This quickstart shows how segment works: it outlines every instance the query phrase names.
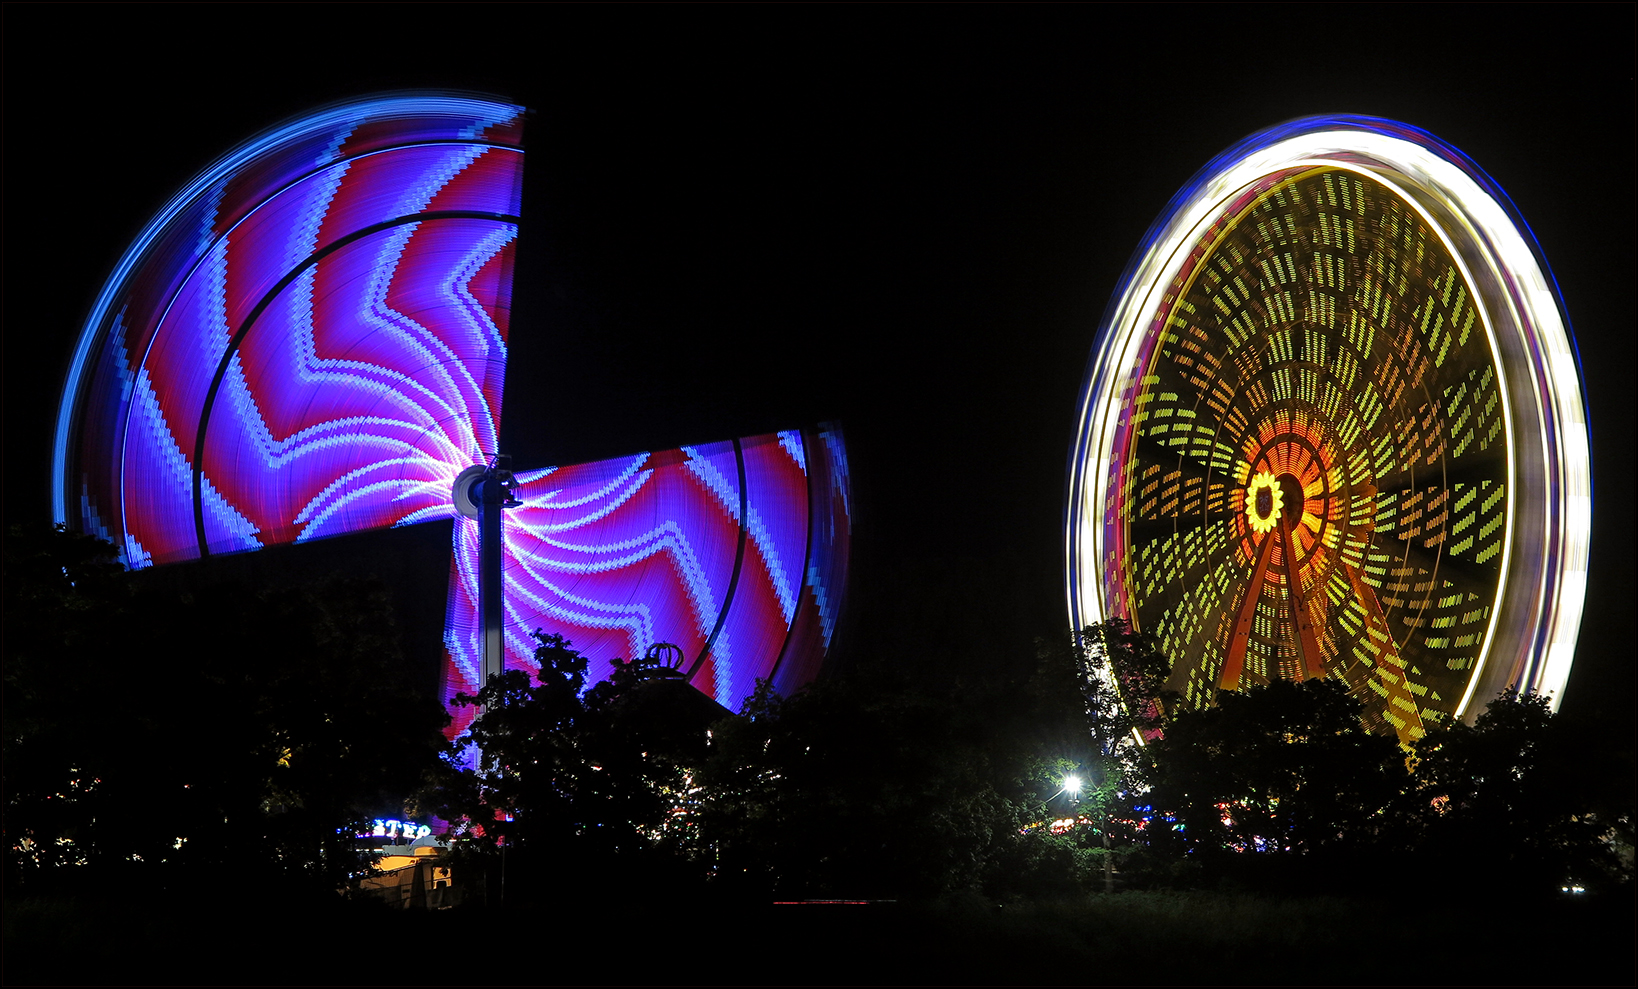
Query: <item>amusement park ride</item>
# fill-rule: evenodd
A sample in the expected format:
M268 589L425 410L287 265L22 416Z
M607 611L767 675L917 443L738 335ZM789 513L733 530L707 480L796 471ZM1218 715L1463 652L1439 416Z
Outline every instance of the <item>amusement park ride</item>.
M616 660L640 656L662 641L683 651L687 683L731 709L764 678L788 692L815 677L830 645L845 587L851 525L846 453L838 428L821 426L513 474L498 453L524 158L523 108L489 99L439 94L395 94L330 106L267 131L226 154L178 193L128 248L94 304L73 357L57 421L53 497L57 520L112 541L130 568L145 568L440 520L453 520L442 677L444 699L475 691L499 670L534 668L534 631L564 635L592 662L592 683ZM460 732L473 713L464 707L449 731Z
M1367 725L1412 740L1434 721L1473 714L1505 688L1561 695L1573 654L1587 578L1592 491L1581 378L1558 291L1534 238L1502 190L1460 152L1415 127L1370 117L1303 118L1256 134L1215 159L1172 199L1136 252L1110 307L1083 386L1066 512L1067 594L1074 628L1119 614L1153 637L1173 663L1167 686L1192 706L1275 678L1337 677L1365 704Z

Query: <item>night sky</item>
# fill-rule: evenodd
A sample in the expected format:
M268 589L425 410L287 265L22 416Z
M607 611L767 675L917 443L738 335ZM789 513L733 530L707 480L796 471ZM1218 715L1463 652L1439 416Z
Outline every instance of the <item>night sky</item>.
M174 191L226 149L284 118L336 99L392 89L451 87L492 93L532 108L503 438L522 469L836 419L844 425L857 498L855 602L890 598L901 560L983 588L1045 630L1063 618L1061 522L1073 410L1097 325L1122 269L1151 220L1192 173L1241 136L1285 119L1324 111L1380 115L1422 126L1465 151L1506 188L1539 237L1568 303L1586 372L1595 472L1593 573L1581 642L1563 710L1630 725L1633 717L1634 8L1463 7L1067 8L550 8L529 13L511 7L229 8L11 8L5 15L5 511L8 522L47 517L50 428L69 353L92 299L127 242Z

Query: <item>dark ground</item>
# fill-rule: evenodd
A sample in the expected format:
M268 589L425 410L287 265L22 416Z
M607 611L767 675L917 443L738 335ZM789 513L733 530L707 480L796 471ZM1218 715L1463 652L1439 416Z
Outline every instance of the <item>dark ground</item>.
M703 902L628 901L604 908L566 903L560 911L404 913L356 905L282 910L250 891L231 891L221 901L165 910L136 894L117 901L23 901L5 904L6 984L596 984L1276 984L1632 985L1634 904L1588 897L1511 907L1447 899L1406 909L1403 901L1323 898L1274 899L1234 893L1131 892L1061 903L1002 907L980 900L925 904L714 906Z

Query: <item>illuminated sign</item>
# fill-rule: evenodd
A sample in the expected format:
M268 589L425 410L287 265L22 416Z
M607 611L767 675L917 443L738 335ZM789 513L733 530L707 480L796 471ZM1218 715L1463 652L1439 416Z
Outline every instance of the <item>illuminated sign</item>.
M396 843L405 843L431 836L432 828L428 825L390 819L375 819L371 830L367 836L391 838Z

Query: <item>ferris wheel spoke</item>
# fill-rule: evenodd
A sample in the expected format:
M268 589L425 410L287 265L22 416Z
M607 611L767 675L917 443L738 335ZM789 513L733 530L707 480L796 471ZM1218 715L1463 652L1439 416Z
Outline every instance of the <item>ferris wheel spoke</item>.
M1141 458L1148 463L1169 465L1172 470L1179 471L1184 478L1204 482L1214 473L1221 479L1224 469L1212 467L1209 456L1201 460L1200 451L1205 444L1195 443L1190 436L1190 443L1173 443L1167 440L1144 436L1133 445L1141 449Z
M1157 544L1179 533L1183 533L1223 519L1226 515L1208 517L1196 515L1191 516L1134 520L1128 524L1128 529L1130 545L1139 549Z
M1211 565L1186 575L1172 585L1176 592L1162 617L1156 640L1173 646L1170 652L1175 661L1165 688L1193 701L1209 702L1217 693L1227 642L1218 643L1217 637L1241 603L1240 591L1248 582L1255 563L1236 550L1220 557Z
M1246 653L1254 627L1257 608L1277 538L1271 531L1264 536L1257 550L1256 560L1250 580L1245 583L1235 613L1234 624L1231 631L1226 659L1219 678L1219 690L1238 690L1244 671Z
M1132 519L1133 524L1175 520L1179 526L1197 525L1202 522L1231 516L1229 503L1233 480L1223 469L1214 469L1189 455L1150 441L1138 441L1139 460L1142 464L1136 484L1136 496Z
M1363 699L1367 693L1376 693L1387 701L1382 710L1382 718L1394 727L1401 738L1418 737L1424 732L1423 721L1415 696L1409 688L1407 666L1374 589L1354 567L1343 565L1355 598L1364 614L1364 633L1355 639L1351 657L1337 656L1343 668L1342 677L1354 695Z
M1305 679L1314 679L1324 675L1324 660L1319 646L1318 637L1302 588L1300 568L1297 562L1290 515L1282 515L1278 531L1281 539L1287 602L1301 657Z
M1168 589L1182 588L1186 592L1221 567L1221 550L1232 552L1232 534L1221 530L1230 524L1226 516L1212 519L1164 520L1128 524L1132 561L1129 565L1137 575L1140 588L1151 589L1142 599L1155 600Z

